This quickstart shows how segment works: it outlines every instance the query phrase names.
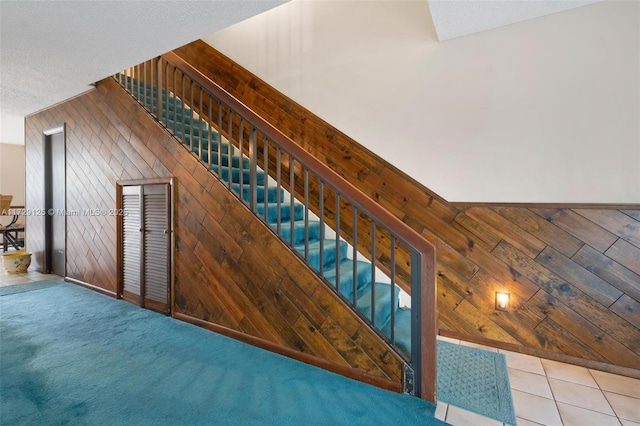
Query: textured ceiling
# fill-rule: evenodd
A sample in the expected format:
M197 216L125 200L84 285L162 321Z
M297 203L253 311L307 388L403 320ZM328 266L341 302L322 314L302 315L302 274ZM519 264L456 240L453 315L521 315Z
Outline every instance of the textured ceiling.
M221 1L10 1L0 0L0 112L5 116L24 116L69 98L89 89L89 85L117 71L173 49L196 39L283 3L288 0Z
M442 41L535 18L599 2L604 0L521 0L463 1L429 0L429 5L432 18L439 41Z

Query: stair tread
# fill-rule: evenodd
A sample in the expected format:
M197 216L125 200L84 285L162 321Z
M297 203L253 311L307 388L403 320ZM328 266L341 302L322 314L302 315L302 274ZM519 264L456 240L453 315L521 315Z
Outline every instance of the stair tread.
M407 355L411 355L411 308L404 309L400 308L395 310L395 336L394 334L395 345ZM382 331L387 337L391 338L391 327L389 321L382 329Z
M290 226L291 210L289 200L285 202L282 199L280 205L280 215L281 225L285 225ZM273 202L267 204L267 217L268 223L275 223L278 219L278 202ZM294 203L294 214L293 216L295 222L304 219L304 206L299 203ZM264 204L257 206L257 212L261 217L265 218L265 211Z
M229 156L227 153L220 153L212 150L212 165L218 165L219 159L219 155L221 159L223 167L228 167L229 163ZM238 168L242 160L243 168L248 168L250 165L250 160L244 156L240 157L239 155L233 154L231 156L231 162L232 168ZM203 150L202 156L202 160L204 163L208 163L208 150ZM198 154L197 149L193 151Z
M231 167L231 175L233 183L240 183L240 177L242 171L242 175L243 184L250 182L251 174L249 168L243 167L241 171L239 167ZM217 164L212 164L211 169L217 175L220 168L220 174L223 181L228 181L229 171L229 166L225 167L219 168ZM256 170L256 179L259 186L264 186L265 178L265 174L260 170Z
M346 297L349 301L353 302L354 283L353 280L354 264L356 269L356 290L359 295L370 287L371 263L360 261L355 262L351 259L342 259L339 263L339 289L341 294ZM324 265L324 276L335 288L337 285L336 269L335 264Z
M294 222L293 246L304 245L305 236L304 227L304 220ZM322 231L319 221L309 221L308 228L308 238L310 243L318 241L321 237ZM291 226L289 221L280 224L280 235L284 241L291 243L291 234L290 230ZM273 230L277 232L277 223L270 223L269 225ZM298 250L304 257L304 249Z
M336 240L330 239L325 239L322 243L319 239L314 241L309 241L308 246L308 255L310 266L320 272L320 246L323 245L323 270L325 271L331 269L335 270L336 250ZM344 241L340 241L339 256L340 260L345 260L347 252L348 246ZM304 254L305 247L303 242L302 244L296 245L295 249L304 257L305 253Z
M336 287L336 259L339 266L340 293L353 304L354 266L356 270L356 283L357 299L354 306L363 316L371 320L371 312L375 311L375 326L390 338L391 331L391 311L395 311L395 345L409 356L411 351L411 309L398 308L399 288L386 283L371 283L371 263L359 260L355 262L347 257L349 246L345 241L332 239L321 240L325 227L317 220L304 221L305 207L296 201L293 205L293 225L291 221L291 199L285 199L285 189L265 185L269 180L262 170L257 170L256 175L257 202L256 213L264 219L273 230L277 232L278 206L280 210L280 236L289 243L293 232L293 247L301 256L305 256L305 238L309 265L320 273L320 257L323 263L322 271L324 278ZM250 198L250 160L245 156L234 152L229 143L219 141L220 135L204 119L200 119L186 103L163 88L160 97L157 88L124 75L117 74L118 81L123 85L165 124L168 129L197 155L202 148L201 160L208 165L209 139L211 139L211 171L225 182L231 181L230 188L248 202ZM391 306L391 288L395 291L394 307ZM161 113L157 114L159 97L161 101ZM375 288L374 300L371 299L372 288ZM324 253L320 256L321 245ZM266 210L264 203L266 197L267 201ZM239 183L242 175L242 187ZM305 224L309 226L305 232Z
M375 312L375 325L380 329L385 326L390 319L392 306L391 303L391 284L385 283L381 283L375 282L375 296L374 300ZM371 296L373 285L370 288L360 294L357 303L357 309L366 317L371 321L372 303ZM395 289L394 310L398 310L399 302L398 300L400 291L398 287L394 285Z

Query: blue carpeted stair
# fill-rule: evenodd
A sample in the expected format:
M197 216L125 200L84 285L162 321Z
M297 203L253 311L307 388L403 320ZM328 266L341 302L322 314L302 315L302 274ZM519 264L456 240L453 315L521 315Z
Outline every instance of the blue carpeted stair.
M347 257L348 245L344 240L338 243L335 239L323 238L324 232L319 221L310 219L305 232L305 210L302 204L295 202L292 210L289 195L275 187L264 188L269 179L262 170L257 170L257 213L277 233L277 223L280 219L279 235L305 259L305 234L308 235L308 264L323 276L335 288L338 281L338 291L367 318L371 321L372 303L371 263L364 261L355 262ZM208 165L209 145L211 140L211 171L228 185L248 203L250 199L250 160L220 138L219 134L177 97L163 89L161 118L163 123L171 132L197 155L202 148L202 161ZM411 355L411 309L401 309L398 305L399 288L395 287L395 306L391 306L391 284L375 283L374 307L376 328L388 337L391 336L391 312L395 311L395 345L408 355ZM158 89L138 84L139 81L120 75L115 78L153 113L157 115ZM266 210L264 202L266 193L267 200ZM291 217L293 213L293 232ZM354 289L356 293L354 304Z

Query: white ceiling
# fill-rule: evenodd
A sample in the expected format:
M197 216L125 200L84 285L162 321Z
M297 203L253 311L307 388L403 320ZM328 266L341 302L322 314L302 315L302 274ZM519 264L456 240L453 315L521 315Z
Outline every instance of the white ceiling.
M474 1L429 0L430 11L438 39L442 41L512 24L602 1L604 0L521 0L515 1L509 0Z
M223 28L286 2L286 0L203 1L13 1L0 0L0 111L3 116L25 116L88 90L89 85L118 71L190 42L204 35Z

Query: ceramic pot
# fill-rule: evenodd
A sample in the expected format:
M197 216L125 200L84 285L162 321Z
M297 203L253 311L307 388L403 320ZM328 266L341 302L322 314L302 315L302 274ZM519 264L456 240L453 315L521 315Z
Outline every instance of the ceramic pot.
M7 272L13 274L18 273L22 273L26 272L31 262L31 257L32 253L21 250L19 251L10 253L6 253L2 255L3 265Z

